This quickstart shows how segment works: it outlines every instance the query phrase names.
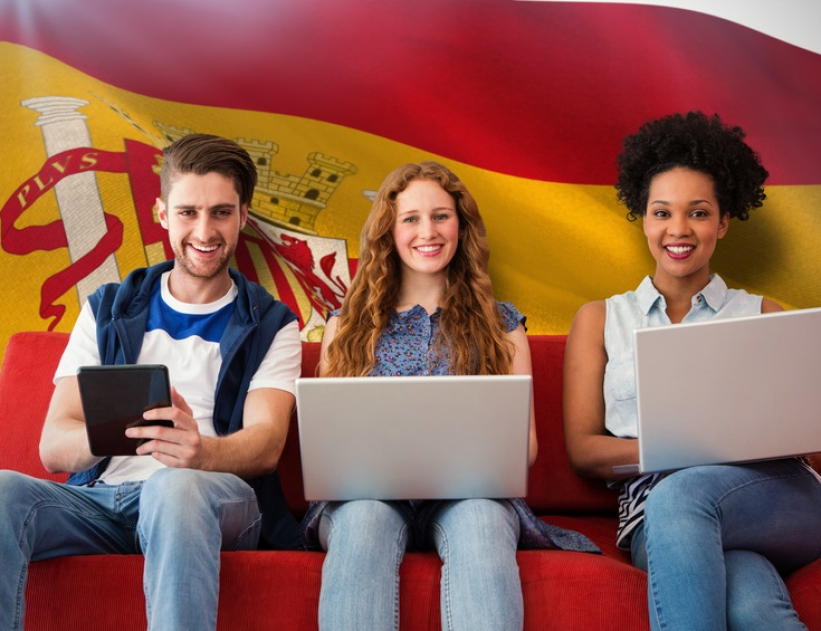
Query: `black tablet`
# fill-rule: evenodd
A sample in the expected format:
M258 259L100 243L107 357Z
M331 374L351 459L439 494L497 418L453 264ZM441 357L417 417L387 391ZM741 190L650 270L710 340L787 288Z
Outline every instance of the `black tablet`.
M172 406L167 367L163 365L112 365L108 366L83 366L78 369L79 386L91 453L96 456L136 455L136 449L143 441L126 437L125 430L129 427L141 425L157 425L174 426L171 421L146 421L142 414L149 409Z

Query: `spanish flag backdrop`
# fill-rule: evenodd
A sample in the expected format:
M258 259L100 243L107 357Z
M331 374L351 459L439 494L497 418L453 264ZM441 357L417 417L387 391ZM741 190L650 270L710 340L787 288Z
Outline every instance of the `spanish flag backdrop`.
M340 305L356 265L359 233L375 190L388 172L404 162L437 159L454 169L476 197L488 227L493 282L498 298L514 302L527 316L530 333L565 333L580 304L634 288L653 267L639 223L629 223L613 191L620 140L646 120L677 111L700 109L743 127L770 172L767 203L746 222L734 222L712 265L732 285L767 295L789 308L821 306L821 55L727 19L678 8L611 3L492 0L174 0L3 0L0 4L0 299L0 354L9 335L19 330L70 330L86 295L104 282L119 281L128 271L172 256L154 212L162 147L189 132L208 132L234 138L249 150L260 171L250 222L242 237L233 265L289 304L299 314L303 340L319 339L326 312Z

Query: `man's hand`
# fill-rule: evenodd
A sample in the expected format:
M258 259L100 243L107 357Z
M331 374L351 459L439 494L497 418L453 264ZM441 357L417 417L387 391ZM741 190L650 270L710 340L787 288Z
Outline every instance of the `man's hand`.
M208 469L207 445L208 439L201 436L196 422L192 416L192 411L182 396L172 387L172 407L158 408L145 412L143 418L147 421L169 420L173 422L173 428L159 425L150 425L126 429L126 436L144 440L137 450L137 455L150 455L167 466L177 468Z
M244 405L243 428L229 435L216 437L202 436L187 404L182 396L172 386L172 407L159 408L145 412L143 416L146 421L171 420L174 428L155 425L130 428L125 432L128 437L146 440L137 450L137 455L149 455L169 467L184 468L231 473L247 479L270 473L276 469L287 435L291 414L294 408L294 395L288 392L272 388L258 388L249 392Z

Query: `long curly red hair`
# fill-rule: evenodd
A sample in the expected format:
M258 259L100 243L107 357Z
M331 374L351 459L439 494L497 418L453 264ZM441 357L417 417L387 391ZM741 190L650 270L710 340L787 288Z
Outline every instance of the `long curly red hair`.
M436 182L454 198L459 223L459 242L453 258L446 269L445 285L440 301L441 312L439 339L435 341L435 348L448 347L451 374L508 374L513 356L513 348L506 336L506 330L495 301L488 271L489 252L485 227L475 201L463 183L447 167L435 162L428 161L417 164L405 164L389 174L379 188L361 234L358 269L341 307L335 336L326 349L324 376L368 376L374 367L376 344L396 307L402 280L400 262L392 236L396 215L395 200L411 181L425 179Z

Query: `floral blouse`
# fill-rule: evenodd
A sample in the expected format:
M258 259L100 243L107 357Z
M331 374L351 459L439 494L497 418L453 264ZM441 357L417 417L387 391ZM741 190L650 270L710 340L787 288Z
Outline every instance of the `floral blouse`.
M370 376L402 376L447 375L449 368L449 357L447 347L437 348L435 342L439 329L441 308L429 315L423 307L417 305L403 312L395 312L391 315L388 325L379 337L375 355L375 365ZM526 318L509 302L496 303L507 332L515 330L520 323L524 324Z

